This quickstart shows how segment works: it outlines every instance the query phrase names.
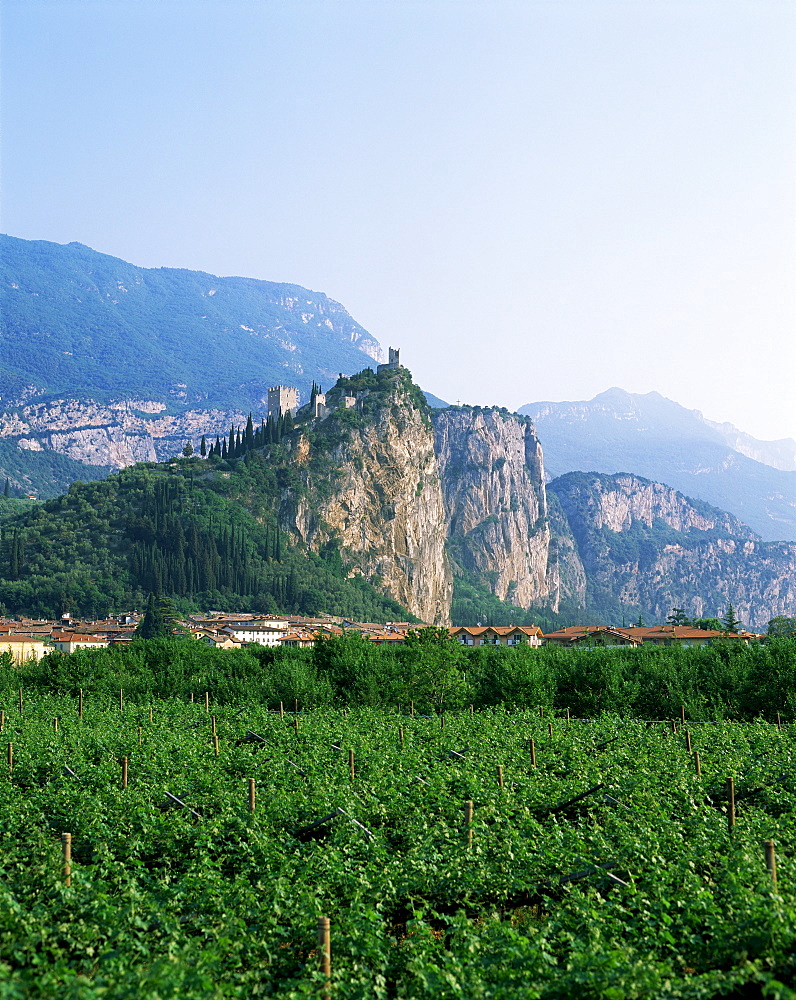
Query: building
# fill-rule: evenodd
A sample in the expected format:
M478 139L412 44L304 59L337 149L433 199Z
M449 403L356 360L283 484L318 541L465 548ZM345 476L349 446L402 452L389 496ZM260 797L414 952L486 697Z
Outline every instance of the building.
M18 633L5 632L0 634L0 655L8 653L15 664L21 664L29 660L40 660L48 650L43 639L39 637Z
M700 629L692 626L659 625L655 626L571 626L544 635L545 644L558 645L566 648L598 646L606 647L637 646L643 645L699 647L708 645L715 640L730 640L746 644L764 637L760 634L741 630L737 633L726 633L721 631Z
M462 645L470 646L493 645L500 645L515 646L519 645L542 646L542 630L536 626L457 626L449 629L450 635Z
M398 370L402 367L400 363L400 350L390 347L388 353L389 363L377 365L377 373L381 373L387 371Z
M268 388L268 407L269 417L276 419L283 416L289 411L294 417L298 407L298 390L294 387L284 386L280 385Z
M72 653L78 650L93 648L106 648L109 644L108 640L93 634L89 634L68 632L69 633L53 633L51 640L53 648L56 652L67 653Z

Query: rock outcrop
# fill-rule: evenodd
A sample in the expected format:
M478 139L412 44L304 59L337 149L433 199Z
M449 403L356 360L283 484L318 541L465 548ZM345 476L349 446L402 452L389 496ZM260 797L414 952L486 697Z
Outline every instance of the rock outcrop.
M89 400L58 399L45 402L34 402L0 415L0 438L16 444L20 449L32 451L54 451L90 465L109 466L119 469L138 462L161 461L181 452L189 441L196 449L203 434L211 441L215 436L228 434L231 422L239 426L246 420L246 415L234 410L208 409L190 409L175 414L166 412L165 403L149 400L127 400L101 404Z
M442 481L449 545L454 558L461 567L488 583L496 597L523 608L548 600L549 589L547 575L550 538L545 491L542 449L531 421L503 410L466 407L452 407L435 413L433 418L435 445Z
M587 578L585 604L593 609L616 613L621 608L640 610L662 622L674 607L682 607L690 617L713 617L722 614L729 602L746 625L763 630L775 615L792 616L796 610L796 544L788 542L765 542L733 516L691 500L671 488L635 476L570 473L550 483L547 490L558 498Z
M318 425L324 431L323 451L317 463L312 431L300 436L294 448L295 465L302 481L302 489L286 489L281 503L280 522L299 542L318 552L330 539L339 543L341 556L349 575L360 574L426 623L444 624L449 621L452 593L452 575L446 551L446 519L433 434L427 411L407 390L412 384L407 371L374 375L376 389L366 397L367 412L343 409ZM356 393L355 383L345 392Z

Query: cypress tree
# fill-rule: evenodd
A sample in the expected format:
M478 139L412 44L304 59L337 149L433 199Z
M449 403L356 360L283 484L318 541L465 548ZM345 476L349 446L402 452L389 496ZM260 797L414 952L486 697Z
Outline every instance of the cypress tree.
M5 498L9 498L10 494L10 482L9 477L5 477L4 496Z
M226 459L228 455L226 438L221 445L221 458Z
M207 445L205 436L203 435L201 439L200 446L200 454L203 459L207 456Z
M248 451L252 450L254 446L254 432L253 427L252 414L249 412L245 430L244 442L245 450Z
M235 455L235 432L234 425L231 425L227 450L227 456L232 459Z
M215 455L221 457L222 450L220 441L219 436L216 436L215 446Z

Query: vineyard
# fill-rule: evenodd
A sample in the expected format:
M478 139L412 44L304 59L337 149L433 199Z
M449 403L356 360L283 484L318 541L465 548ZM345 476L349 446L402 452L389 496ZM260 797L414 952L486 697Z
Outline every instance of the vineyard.
M3 702L0 795L0 998L191 998L195 997L474 998L796 997L796 906L793 893L796 840L796 727L770 723L638 721L604 716L590 722L546 712L466 711L437 716L373 709L270 710L261 705L178 699L128 704L123 693L79 698L24 692ZM331 966L324 969L318 917L329 917Z

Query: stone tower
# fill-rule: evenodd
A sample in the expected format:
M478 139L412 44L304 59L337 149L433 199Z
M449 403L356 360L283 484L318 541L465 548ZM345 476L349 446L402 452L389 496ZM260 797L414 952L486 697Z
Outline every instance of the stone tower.
M388 363L384 364L378 365L377 372L396 370L400 369L402 367L400 363L400 350L389 346L388 359L389 357Z
M273 416L276 420L289 411L294 416L298 406L298 393L296 388L282 385L268 388L268 405L269 417Z

